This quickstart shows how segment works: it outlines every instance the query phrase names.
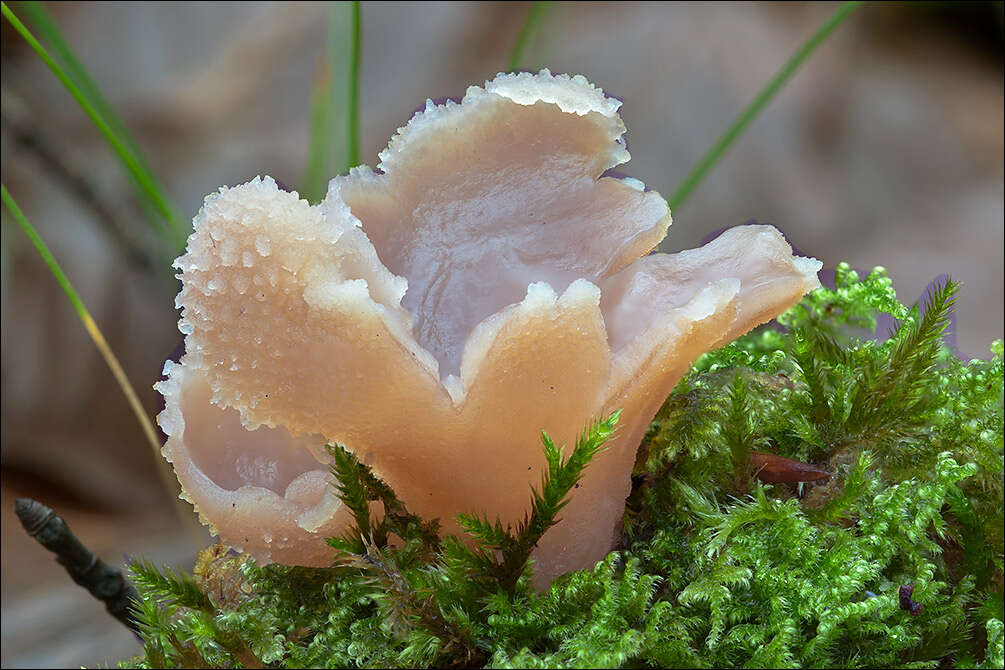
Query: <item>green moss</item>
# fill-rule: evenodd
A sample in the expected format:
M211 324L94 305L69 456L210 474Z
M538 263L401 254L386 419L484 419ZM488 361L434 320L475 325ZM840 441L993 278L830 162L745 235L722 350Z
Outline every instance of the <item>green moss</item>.
M836 274L837 289L819 289L778 320L783 328L764 328L701 358L664 403L640 449L620 547L594 568L562 576L540 595L530 587L529 549L551 524L585 466L611 432L616 416L590 426L566 460L546 438L549 473L534 496L532 515L513 532L478 517L462 517L462 526L478 541L473 548L453 537L439 538L436 523L413 516L388 488L343 449L333 447L338 491L356 514L356 529L333 540L333 568L324 570L258 565L214 547L203 554L194 581L140 563L133 567L143 602L137 606L146 642L143 654L122 667L182 666L369 667L477 666L500 667L1003 667L1003 346L996 340L990 360L959 361L941 342L957 286L949 281L930 293L925 311L900 304L881 268L863 280L842 264ZM751 450L803 461L832 473L818 483L764 484L750 464ZM886 340L862 339L883 312L899 323ZM380 499L389 513L379 521L367 517L368 501Z

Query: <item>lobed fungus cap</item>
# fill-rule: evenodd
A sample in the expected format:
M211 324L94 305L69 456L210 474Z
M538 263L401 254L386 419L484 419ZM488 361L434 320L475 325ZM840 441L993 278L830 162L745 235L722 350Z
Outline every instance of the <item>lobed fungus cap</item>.
M608 552L628 491L636 448L658 407L695 358L779 314L817 286L818 260L796 257L778 231L768 225L735 227L701 249L645 256L664 237L672 219L664 199L636 180L600 176L629 158L617 102L581 77L542 72L499 75L483 87L470 87L461 103L427 104L391 140L375 171L363 166L331 181L325 201L314 207L265 177L210 195L196 218L186 253L175 262L183 287L177 298L187 353L158 386L168 406L158 419L169 437L165 450L189 498L223 539L260 560L326 566L332 558L323 538L336 534L349 518L326 484L324 442L343 442L396 490L409 509L454 531L457 513L483 513L511 524L526 514L530 488L545 470L539 431L569 444L591 419L623 407L617 439L591 465L557 526L544 537L535 553L539 582L599 560Z

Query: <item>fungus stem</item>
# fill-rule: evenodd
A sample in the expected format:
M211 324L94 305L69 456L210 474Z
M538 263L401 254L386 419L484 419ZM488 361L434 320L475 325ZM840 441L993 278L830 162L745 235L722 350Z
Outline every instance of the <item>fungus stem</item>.
M841 25L863 2L859 1L848 1L839 6L797 50L739 115L674 191L668 201L672 211L680 207L739 137L807 59L837 27Z
M145 436L154 452L158 471L167 490L171 492L175 491L174 479L160 455L160 442L153 424L144 409L134 389L120 364L103 335L65 274L42 239L4 186L0 185L3 203L25 233L72 304L90 337L100 352L120 387L142 428Z
M511 52L507 69L509 71L515 71L521 66L528 47L539 29L552 4L546 1L538 1L533 3L522 26Z
M178 250L184 246L187 235L187 230L179 211L170 201L144 162L136 145L127 134L123 125L114 115L109 115L110 108L98 91L96 84L72 53L48 15L37 7L29 7L29 13L40 27L41 31L52 43L56 52L66 65L66 70L55 60L5 3L0 3L3 16L15 30L42 59L78 103L107 141L134 182L141 204L157 213L166 222L166 226L156 218L152 218L159 232Z

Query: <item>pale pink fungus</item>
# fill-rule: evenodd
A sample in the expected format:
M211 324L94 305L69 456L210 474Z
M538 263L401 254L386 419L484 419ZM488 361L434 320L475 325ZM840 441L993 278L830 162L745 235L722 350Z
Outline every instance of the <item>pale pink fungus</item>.
M338 533L349 519L326 483L325 441L344 443L393 487L411 510L455 532L458 512L483 513L509 524L523 518L545 466L539 431L569 446L590 419L624 408L616 438L591 465L557 524L535 550L539 585L565 571L589 566L609 552L628 490L636 448L659 405L695 358L779 314L817 286L818 261L797 257L774 227L754 225L734 228L698 250L645 256L665 235L671 219L665 200L636 181L599 176L628 159L617 102L585 80L546 72L499 76L482 88L471 86L461 104L428 105L403 127L380 156L380 174L364 167L332 180L325 202L313 207L266 177L207 197L184 255L175 262L184 285L178 297L187 353L158 386L168 406L158 419L169 437L165 450L189 498L226 541L261 560L320 566L333 558L323 538Z

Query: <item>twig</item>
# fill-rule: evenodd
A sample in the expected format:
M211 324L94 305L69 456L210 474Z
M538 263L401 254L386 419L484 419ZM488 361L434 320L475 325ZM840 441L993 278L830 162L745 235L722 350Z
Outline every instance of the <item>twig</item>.
M65 521L50 508L30 498L18 498L15 502L15 511L22 525L28 533L45 548L56 554L57 560L77 584L85 588L92 595L104 603L109 613L134 632L139 633L139 628L131 612L132 601L138 600L138 593L121 572L105 563L96 555L84 546L69 528Z

